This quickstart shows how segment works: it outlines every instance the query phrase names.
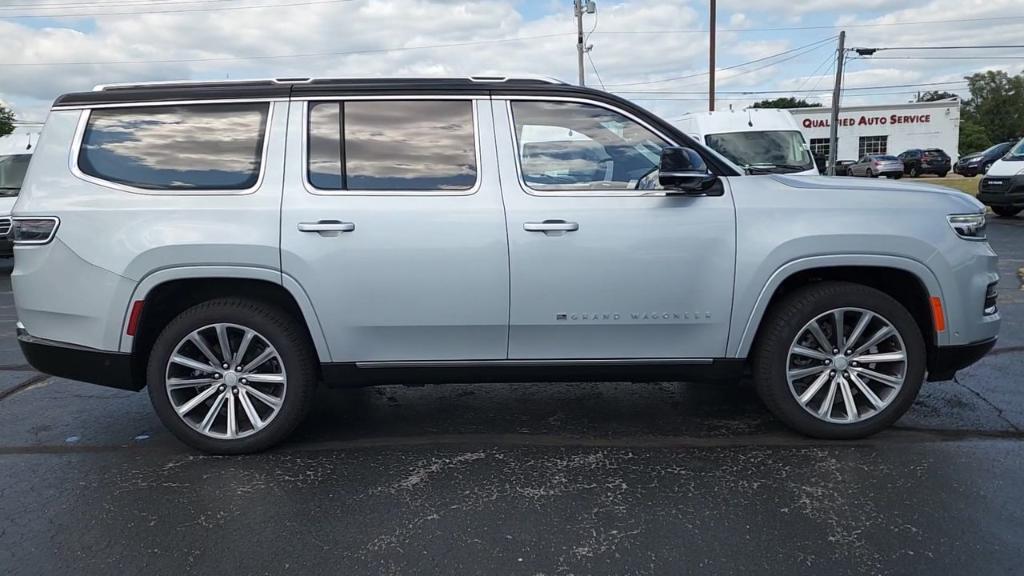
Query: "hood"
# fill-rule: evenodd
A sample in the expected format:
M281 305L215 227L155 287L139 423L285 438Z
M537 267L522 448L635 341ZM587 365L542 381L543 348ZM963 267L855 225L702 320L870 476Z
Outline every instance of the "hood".
M991 166L986 174L987 177L996 176L1013 176L1024 171L1024 158L1011 160L1000 159Z
M960 157L960 162L970 161L969 160L981 158L984 155L980 152L975 152L977 153L968 154Z
M952 188L928 184L910 183L860 178L816 176L803 176L773 175L772 178L781 183L791 187L832 191L854 195L859 193L910 194L933 195L947 198L952 205L951 213L958 211L965 213L984 211L984 205L972 196ZM1019 163L1023 169L1024 163Z
M17 196L0 196L0 217L9 217L15 204L17 200Z

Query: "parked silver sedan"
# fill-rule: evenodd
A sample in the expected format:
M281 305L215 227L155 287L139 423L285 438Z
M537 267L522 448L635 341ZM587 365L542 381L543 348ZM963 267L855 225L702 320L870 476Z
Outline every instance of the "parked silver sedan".
M903 176L904 168L903 162L898 157L887 155L865 155L857 162L849 166L848 171L850 176L864 176L874 178L880 176L899 179Z

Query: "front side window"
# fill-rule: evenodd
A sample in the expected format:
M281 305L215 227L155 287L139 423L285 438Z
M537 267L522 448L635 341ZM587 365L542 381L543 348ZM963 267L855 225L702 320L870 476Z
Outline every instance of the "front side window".
M85 174L108 181L148 190L244 190L252 188L259 180L269 109L269 103L227 103L98 109L91 111L84 132L78 158L78 167Z
M513 101L511 104L523 179L529 187L538 190L614 190L648 188L660 163L660 152L668 143L638 123L616 112L593 105L569 102Z
M31 159L31 154L0 155L0 196L16 196L19 192Z
M318 189L361 191L465 191L475 187L478 172L472 101L389 100L385 101L355 101L310 103L308 120L308 181Z

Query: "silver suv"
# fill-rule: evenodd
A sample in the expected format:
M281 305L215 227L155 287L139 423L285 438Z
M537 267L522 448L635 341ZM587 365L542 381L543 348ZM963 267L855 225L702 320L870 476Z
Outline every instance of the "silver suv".
M996 257L986 241L983 206L969 196L943 188L809 176L749 175L644 109L607 93L539 79L471 78L467 79L292 80L109 86L63 96L54 103L14 212L15 266L13 278L21 347L32 366L54 375L131 390L147 388L155 410L172 433L196 448L221 454L257 451L283 440L307 414L316 386L472 381L675 380L734 379L749 371L764 402L785 423L806 435L854 439L882 430L909 408L925 378L942 381L980 358L994 345L1000 322L995 302Z

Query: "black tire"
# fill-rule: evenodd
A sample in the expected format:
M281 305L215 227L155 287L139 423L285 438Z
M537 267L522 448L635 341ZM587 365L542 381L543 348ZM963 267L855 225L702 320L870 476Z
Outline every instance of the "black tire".
M923 381L926 367L926 348L920 329L910 314L900 303L881 291L862 285L844 282L821 282L794 291L772 306L762 323L755 346L752 368L756 390L768 409L786 425L808 436L830 439L853 439L872 435L889 426L905 413L915 400ZM825 312L842 307L862 308L885 317L899 333L903 340L907 356L905 378L901 389L888 405L876 414L858 422L847 424L826 422L809 413L799 403L790 389L787 377L790 345L806 324Z
M995 214L1001 217L1009 218L1015 216L1022 211L1022 208L1018 208L1001 206L993 206L992 209Z
M877 178L877 174L874 173L872 169L868 169L866 173L867 177L872 178Z
M895 179L900 179L904 176L903 175L902 173L898 173L894 175Z
M909 173L908 175L913 178L916 178L920 176L920 171L918 167L915 166L910 168Z
M988 174L987 173L991 167L992 163L988 162L983 165L980 169L980 173ZM978 176L979 172L976 171L974 175L974 176Z
M944 172L940 172L936 175L940 178L944 178L947 176L948 172L942 171Z
M318 362L304 326L290 314L275 306L263 302L241 298L221 298L201 303L186 310L170 321L157 338L152 348L147 367L147 382L151 401L157 414L165 426L182 442L201 451L218 454L243 454L264 450L284 440L303 420L311 407L318 378ZM229 323L241 325L254 330L277 350L287 374L287 386L278 412L263 428L245 437L234 439L218 439L207 436L185 423L178 415L171 403L165 382L165 372L171 355L179 343L194 330L216 323Z

